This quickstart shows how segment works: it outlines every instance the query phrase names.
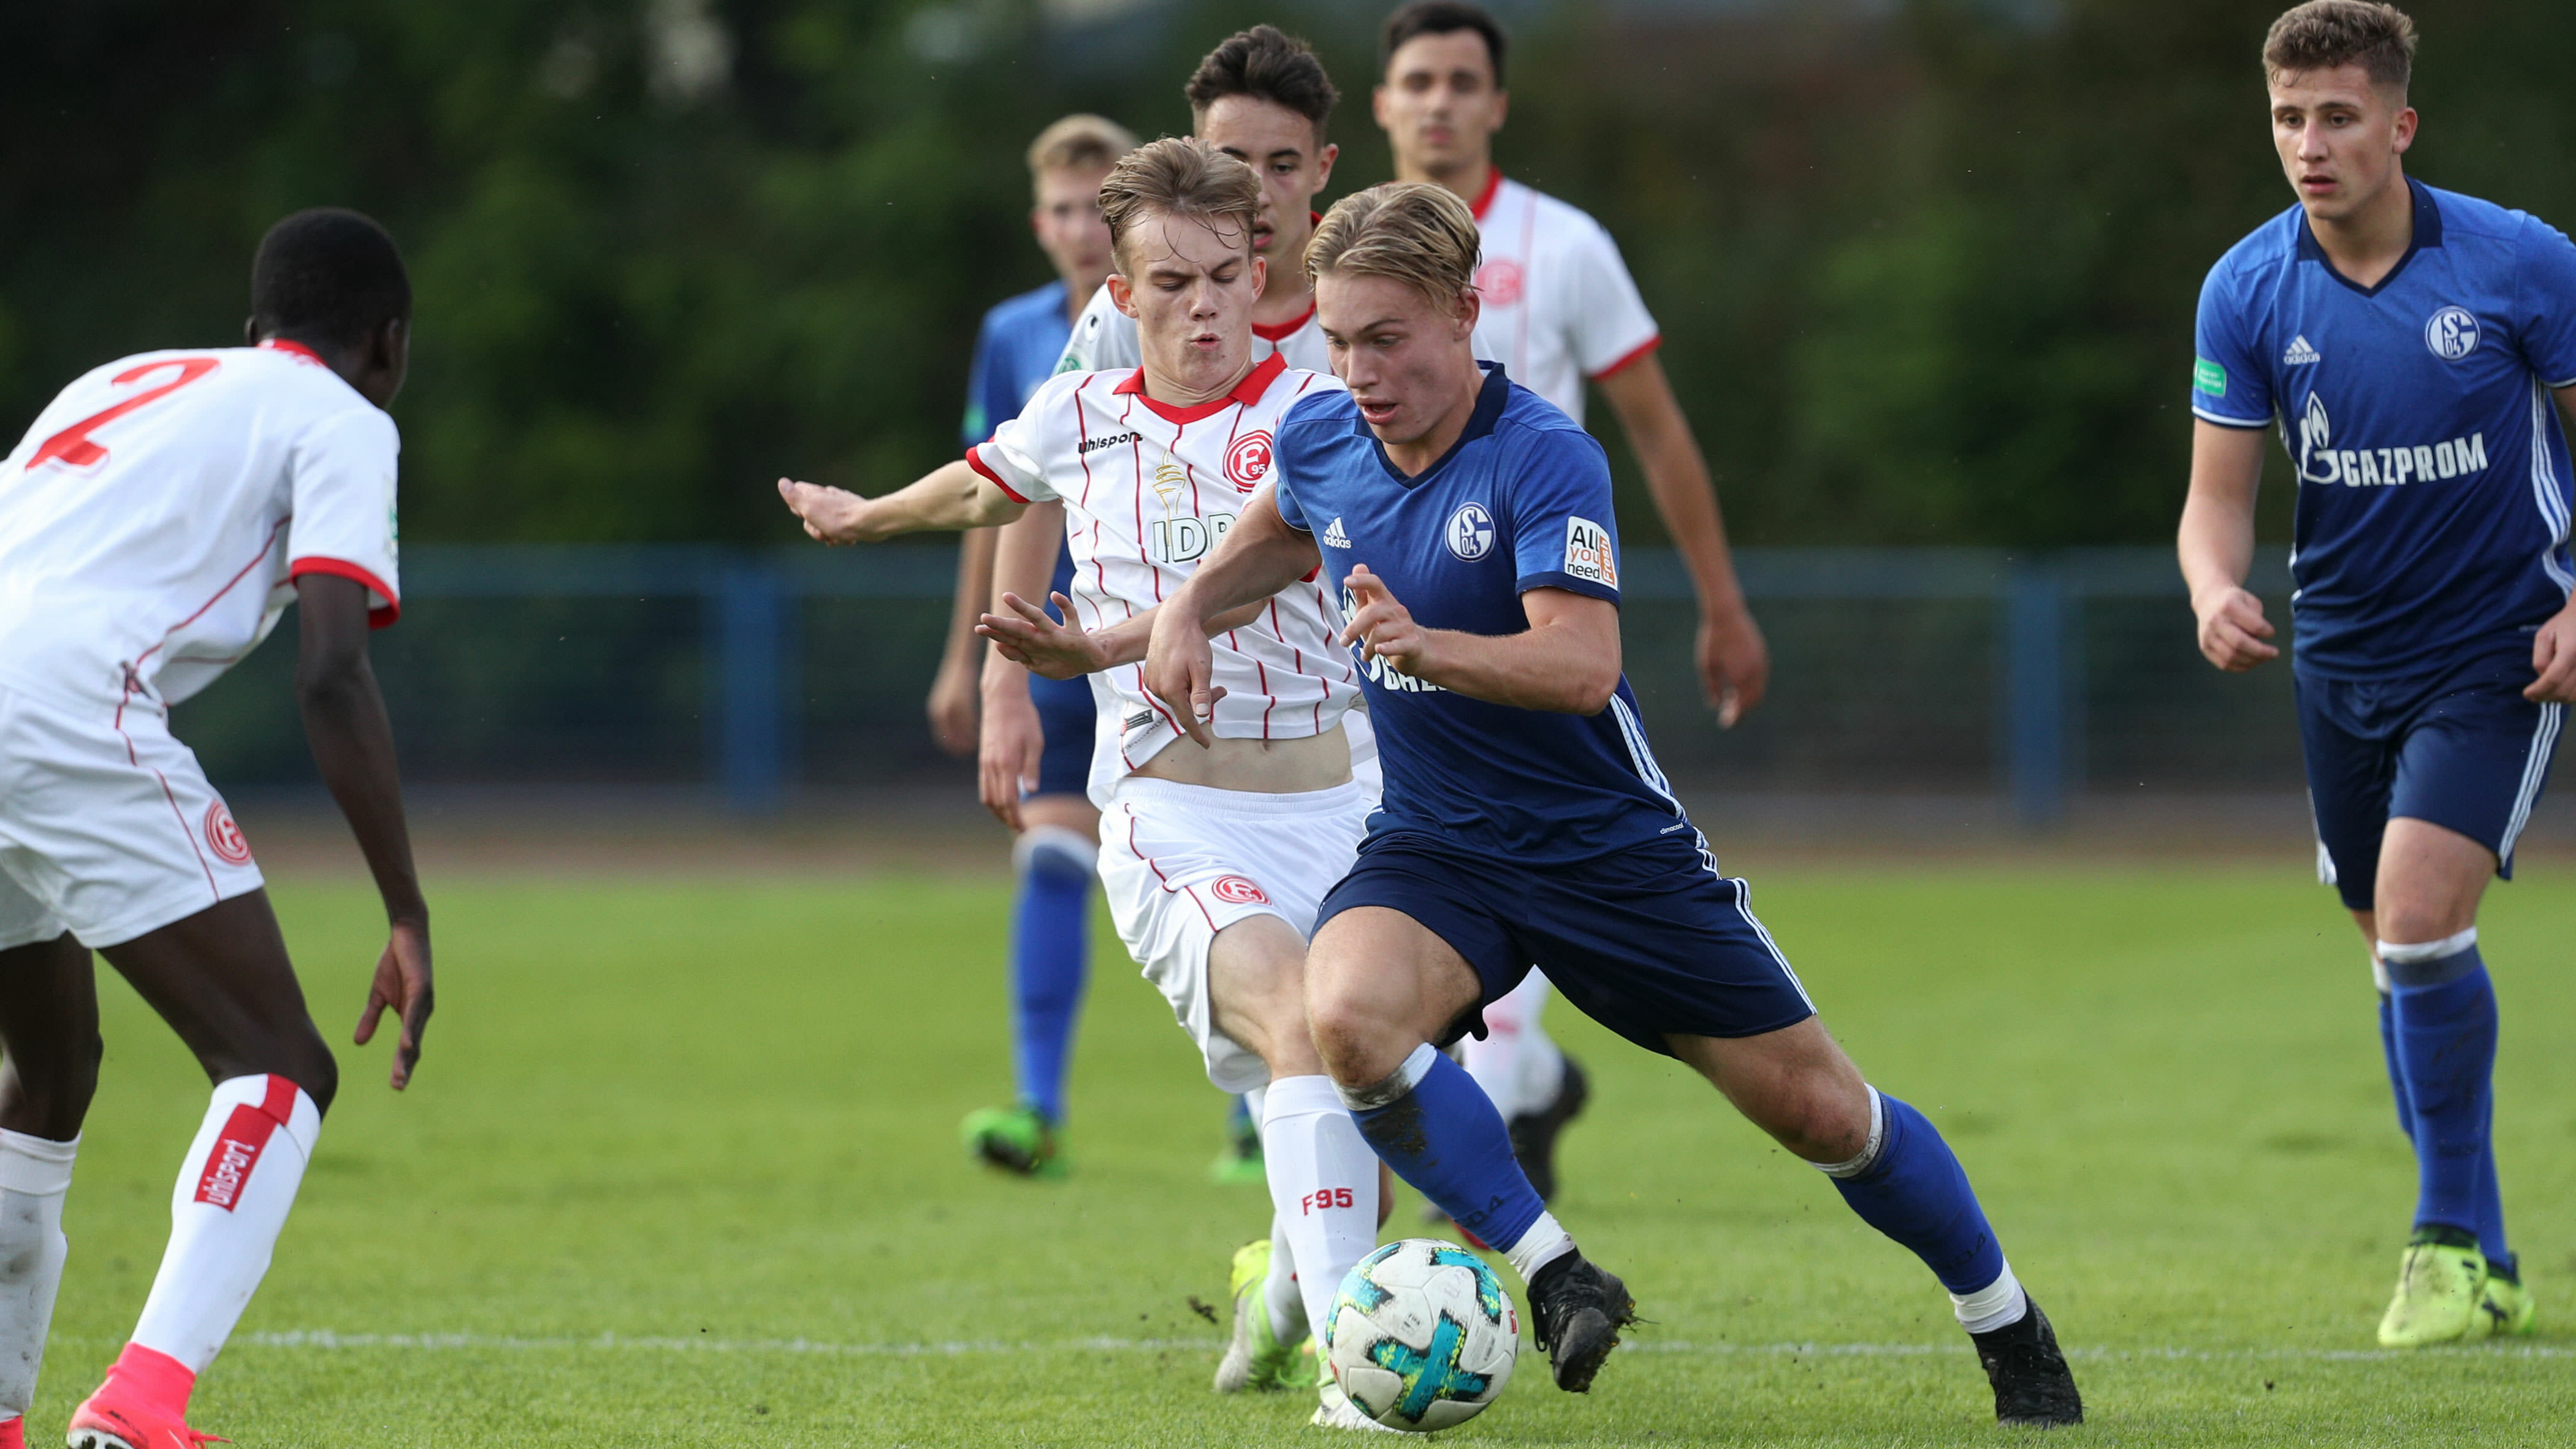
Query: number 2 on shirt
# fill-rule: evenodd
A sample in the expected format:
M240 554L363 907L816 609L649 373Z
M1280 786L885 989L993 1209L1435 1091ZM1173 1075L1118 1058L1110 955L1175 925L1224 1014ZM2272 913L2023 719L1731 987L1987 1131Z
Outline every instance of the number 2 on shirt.
M90 432L167 395L218 368L218 359L207 357L161 359L133 367L113 377L112 384L123 386L168 367L180 369L177 377L144 390L75 423L46 439L27 462L29 471L48 462L59 462L71 468L89 468L106 459L109 450L89 437Z

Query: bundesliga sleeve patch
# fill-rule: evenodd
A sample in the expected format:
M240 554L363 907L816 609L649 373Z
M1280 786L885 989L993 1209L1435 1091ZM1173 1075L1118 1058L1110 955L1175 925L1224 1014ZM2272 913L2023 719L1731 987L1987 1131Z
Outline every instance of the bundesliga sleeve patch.
M2227 374L2222 366L2208 359L2198 357L2195 361L2193 380L2195 390L2216 397L2223 397L2226 392Z
M1571 577L1613 588L1618 588L1618 571L1609 533L1599 524L1578 516L1569 516L1563 571Z

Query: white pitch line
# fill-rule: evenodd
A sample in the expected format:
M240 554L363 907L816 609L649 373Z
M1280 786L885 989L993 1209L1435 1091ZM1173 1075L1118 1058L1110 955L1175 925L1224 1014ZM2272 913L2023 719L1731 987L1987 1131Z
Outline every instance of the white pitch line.
M745 1355L765 1354L895 1358L996 1356L1076 1352L1213 1351L1223 1344L1218 1338L1129 1338L1105 1336L1044 1341L960 1340L905 1343L856 1343L805 1339L724 1339L701 1336L641 1336L607 1333L590 1336L530 1336L463 1333L387 1334L316 1329L245 1333L238 1342L261 1348L342 1350L385 1349L502 1352L562 1352L627 1351ZM2366 1362L2406 1360L2455 1363L2463 1360L2415 1351L2315 1349L2204 1349L2184 1347L2101 1348L2081 1347L2067 1350L2068 1358L2097 1361L2257 1362L2262 1361ZM1623 1343L1622 1350L1657 1355L1894 1358L1968 1354L1966 1344L1836 1343L1742 1344L1654 1340ZM2486 1357L2549 1360L2576 1358L2576 1347L2490 1344L2461 1351Z

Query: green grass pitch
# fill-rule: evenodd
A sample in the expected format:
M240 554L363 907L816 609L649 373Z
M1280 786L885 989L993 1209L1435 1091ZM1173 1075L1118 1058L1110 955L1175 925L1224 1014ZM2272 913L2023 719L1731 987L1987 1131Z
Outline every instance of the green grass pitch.
M1221 1306L1227 1251L1265 1224L1259 1190L1207 1183L1222 1107L1167 1013L1104 931L1075 1074L1074 1177L1058 1184L999 1180L962 1160L956 1120L1006 1093L998 881L433 881L442 1004L414 1090L384 1090L385 1049L343 1050L345 1088L266 1287L196 1397L197 1425L249 1445L1253 1445L1321 1442L1301 1398L1216 1399L1205 1385L1222 1333L1191 1302ZM1864 1069L1938 1120L1967 1162L2012 1257L2073 1350L2091 1421L2051 1443L2546 1443L2576 1419L2576 1057L2568 937L2576 888L2550 863L2491 898L2485 940L2504 1003L2500 1168L2543 1317L2535 1338L2400 1358L2371 1344L2412 1204L2412 1169L2386 1101L2362 948L2329 897L2285 864L2218 869L1797 867L1770 873L1755 903ZM1671 1062L1629 1050L1559 1004L1550 1023L1596 1074L1593 1112L1566 1137L1561 1217L1632 1286L1648 1319L1587 1398L1555 1393L1538 1359L1460 1440L1520 1444L1984 1444L2005 1438L1936 1284ZM48 1443L130 1329L159 1254L172 1178L203 1101L192 1065L124 987L107 984L107 1070L67 1213L73 1251L30 1442ZM276 896L320 1021L343 1038L382 936L363 886L287 881Z

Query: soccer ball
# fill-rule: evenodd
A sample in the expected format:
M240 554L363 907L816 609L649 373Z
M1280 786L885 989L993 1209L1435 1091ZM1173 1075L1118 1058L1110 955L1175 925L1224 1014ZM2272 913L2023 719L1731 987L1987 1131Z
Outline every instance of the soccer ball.
M1509 1380L1519 1349L1517 1309L1497 1275L1478 1257L1448 1242L1411 1238L1382 1246L1357 1263L1343 1280L1323 1332L1324 1349L1339 1387L1363 1414L1399 1431L1428 1432L1455 1426L1475 1416L1500 1395Z

